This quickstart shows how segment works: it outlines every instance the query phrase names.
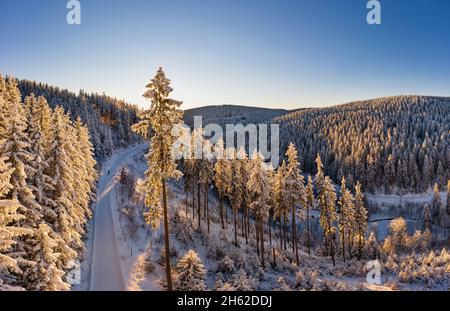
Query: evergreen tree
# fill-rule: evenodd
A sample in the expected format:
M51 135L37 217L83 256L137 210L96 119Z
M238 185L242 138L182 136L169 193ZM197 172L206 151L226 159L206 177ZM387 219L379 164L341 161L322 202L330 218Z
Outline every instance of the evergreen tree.
M435 182L434 189L432 203L431 202L432 216L433 220L437 222L440 220L443 214L444 210L444 205L442 201L440 193L438 184L436 183Z
M238 243L237 237L238 233L238 226L237 228L239 210L241 210L243 193L244 189L242 188L243 180L244 176L242 176L241 163L237 156L237 152L234 148L231 163L232 178L232 182L230 186L231 190L230 191L230 197L231 207L233 211L234 227L234 234L235 238L234 242L237 247Z
M206 287L205 281L207 272L203 264L195 251L191 250L186 253L184 257L180 260L175 268L174 284L174 289L180 291L204 291Z
M166 273L168 289L172 290L170 259L169 228L166 181L173 178L178 178L181 174L176 168L176 164L172 154L172 146L176 139L172 132L173 127L181 123L183 112L179 109L181 102L168 98L173 89L170 86L170 81L166 76L162 68L160 68L155 76L147 86L148 89L144 96L151 101L151 105L150 109L143 112L139 115L142 120L137 124L133 126L133 130L147 138L151 129L152 130L151 149L147 157L149 167L145 174L145 184L146 194L145 203L149 210L145 215L147 222L156 227L159 223L161 217L163 214L164 224ZM162 194L162 204L159 203Z
M342 249L342 254L344 263L346 259L345 251L346 253L346 249L347 239L349 243L348 250L351 257L351 244L350 242L353 237L354 224L355 218L355 209L354 198L350 191L346 187L346 181L344 176L341 183L341 196L339 200L340 211L339 222L339 233Z
M311 246L311 239L310 234L311 236L310 217L310 210L314 208L314 199L315 201L314 194L314 187L311 175L309 175L308 178L308 183L306 189L306 200L307 198L306 205L306 222L307 242L308 254L310 255L311 254L310 250Z
M207 221L207 226L208 234L210 231L210 220L208 200L209 188L213 178L214 170L214 166L212 160L212 147L209 140L203 140L203 156L200 162L199 179L200 184L203 186L204 202L204 217Z
M241 203L242 227L242 236L245 237L246 243L248 245L249 223L248 207L250 199L249 197L250 193L250 189L248 189L247 181L245 176L249 176L250 172L249 171L251 164L248 158L248 156L244 148L241 146L237 153L237 158L239 162L239 168L241 177L239 187L241 189L242 197Z
M6 279L11 276L11 272L18 274L22 272L14 255L14 247L17 243L18 238L25 235L30 235L34 232L32 230L23 228L18 226L19 222L26 217L18 212L19 206L19 202L16 200L12 200L4 199L9 191L11 191L12 186L10 182L10 178L13 172L10 164L5 162L5 158L1 156L0 161L0 281L6 282Z
M226 181L226 175L225 171L226 167L226 161L224 151L225 153L224 146L224 141L220 138L215 145L215 151L217 160L214 166L214 178L215 186L217 190L219 198L219 209L222 229L225 229L224 214L223 201L226 195L227 186Z
M367 210L364 203L364 197L361 189L361 185L358 181L355 187L354 216L354 225L355 233L358 239L358 260L361 260L362 255L363 243L363 239L368 227L368 223Z
M268 174L263 161L263 156L258 152L254 152L251 163L250 175L248 181L248 188L250 191L250 207L253 211L255 216L255 222L257 239L260 243L260 253L262 266L265 267L264 231L264 227L267 222L269 215L270 194Z
M28 283L28 288L39 291L52 291L69 290L71 286L63 281L64 271L58 268L58 258L60 255L56 251L61 242L52 237L53 231L47 224L41 224L32 240L34 257L32 258L35 263L32 268L27 270L26 276Z
M335 248L334 244L336 229L334 225L337 219L335 202L336 204L336 194L334 189L334 185L328 176L326 176L323 182L322 186L322 193L319 194L319 199L318 201L320 209L320 224L323 230L324 238L325 238L326 248L330 255L332 259L334 266L335 264Z
M48 191L47 196L51 198L56 204L54 211L54 218L49 221L51 228L58 233L61 238L57 251L59 253L57 265L59 269L65 270L77 256L76 250L82 247L81 235L79 225L81 216L76 210L73 198L75 192L74 181L75 176L72 155L69 153L73 151L73 141L70 137L68 118L61 107L57 107L54 112L52 118L52 144L49 149L48 160L48 168L45 173L54 180L54 190Z
M288 161L285 178L286 200L288 207L291 211L292 237L292 244L293 252L295 252L296 260L297 265L299 265L299 257L298 253L296 220L297 216L296 209L297 204L305 208L307 205L306 191L304 183L304 178L300 169L299 164L297 160L298 156L297 150L293 144L290 144L286 153Z
M56 203L49 197L45 194L54 191L54 180L46 174L48 167L47 157L48 155L48 148L51 137L50 125L51 117L51 111L44 97L35 98L33 94L25 98L25 106L27 113L28 125L27 134L30 139L30 149L32 157L30 164L33 174L28 174L27 178L35 196L36 200L41 207L42 213L47 220L55 218L54 210Z
M279 219L280 250L283 249L283 244L285 250L287 249L286 244L286 229L287 225L286 222L288 210L287 207L288 205L286 201L286 181L285 177L287 168L284 160L273 177L273 186L272 186L274 210L274 217Z
M432 230L433 219L432 218L430 206L429 204L425 204L424 208L423 209L422 218L424 225L425 229Z

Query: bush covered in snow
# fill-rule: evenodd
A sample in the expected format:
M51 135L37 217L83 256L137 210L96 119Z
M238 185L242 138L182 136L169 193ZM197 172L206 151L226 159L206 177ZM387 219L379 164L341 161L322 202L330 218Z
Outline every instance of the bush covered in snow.
M423 284L430 288L435 288L440 285L446 289L450 286L450 255L446 249L444 249L437 255L433 250L427 255L409 255L402 259L399 265L399 269L398 276L400 281L404 283L415 284Z
M232 285L237 291L254 291L259 289L259 281L255 278L247 274L245 270L241 269L233 276Z
M174 289L181 291L201 291L206 289L205 281L206 277L206 270L202 262L198 256L196 252L191 250L186 253L184 257L180 260L175 268L175 274L173 278Z

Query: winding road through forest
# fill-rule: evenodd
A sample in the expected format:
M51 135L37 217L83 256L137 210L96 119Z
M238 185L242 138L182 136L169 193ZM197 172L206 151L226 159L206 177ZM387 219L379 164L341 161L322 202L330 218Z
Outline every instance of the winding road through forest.
M114 223L112 216L111 206L115 206L113 199L112 191L115 183L114 177L125 162L147 146L144 144L132 147L116 154L108 161L104 165L98 185L97 194L97 201L95 209L93 239L92 263L91 264L89 284L89 290L96 291L122 291L126 289L116 242Z

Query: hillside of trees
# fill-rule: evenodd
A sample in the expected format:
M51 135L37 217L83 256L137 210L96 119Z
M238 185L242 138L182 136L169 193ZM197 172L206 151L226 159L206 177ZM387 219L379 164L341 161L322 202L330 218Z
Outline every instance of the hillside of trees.
M450 97L399 96L357 102L321 109L308 109L277 117L273 121L280 124L280 146L283 151L292 141L301 152L301 164L306 172L315 172L314 161L318 153L322 157L325 171L336 183L345 176L349 185L353 185L358 179L362 184L363 188L370 191L399 192L406 191L421 192L431 189L436 182L443 191L450 174Z
M88 94L82 91L76 94L64 89L32 81L24 80L19 80L18 86L23 99L32 94L45 97L51 109L59 106L63 108L70 116L73 121L79 117L89 130L92 142L94 146L96 159L100 161L104 159L111 154L114 149L129 146L129 145L140 141L140 138L131 131L130 124L134 124L138 120L136 115L139 111L138 107L105 95L92 94Z
M245 125L251 123L255 124L264 123L271 119L290 113L292 111L281 109L272 109L252 107L232 105L222 105L218 106L209 106L191 109L184 111L184 122L192 128L194 120L194 116L202 116L203 125L214 123L223 126L227 124L236 124L240 123Z
M92 214L91 203L95 196L95 189L97 177L96 163L88 130L79 117L73 122L61 106L51 109L44 97L28 96L22 101L16 80L12 78L4 79L0 75L0 289L4 284L22 287L28 290L66 290L71 288L66 274L76 265L76 260L82 257L84 252L84 238L88 221Z
M279 290L301 289L312 290L348 289L350 284L339 285L335 280L344 276L366 276L367 260L379 259L387 270L395 275L395 282L438 288L448 288L449 254L445 248L435 253L433 226L448 216L448 196L445 205L435 183L433 200L424 209L424 225L410 234L405 220L399 217L390 222L388 228L389 234L380 245L374 231L369 230L368 213L363 187L357 179L365 177L364 171L350 184L345 173L340 176L340 190L325 171L320 152L308 164L315 173L305 176L299 161L304 151L291 142L282 151L286 159L275 169L267 165L262 154L256 150L250 155L242 148L225 147L222 138L214 143L203 137L203 129L199 128L188 133L191 143L180 147L183 157L179 162L171 150L176 136L170 129L182 119L181 102L168 98L171 91L170 82L161 67L147 86L146 98L151 102L150 108L140 115L141 121L133 126L133 130L148 138L149 126L153 131L149 151L145 158L148 166L143 179L137 180L123 168L118 177L122 194L136 192L134 199L130 194L126 200L143 207L143 219L155 230L163 223L163 238L155 239L161 246L157 261L167 272L160 278L160 285L170 290L207 290L208 269L214 269L215 284L212 288L218 290L258 290L270 283L274 287L274 275ZM377 121L377 110L392 126L394 116L400 119L400 113L395 114L396 109L388 109L395 100L391 99L384 105L370 104L353 104L336 107L337 115L323 125L329 127L334 118L339 119L347 131L352 131L350 119L360 127L371 115ZM411 129L412 134L424 127L424 139L441 131L428 129L418 121L418 130ZM445 103L436 100L429 110L442 108L444 114ZM423 109L406 117L423 116L428 121ZM128 220L134 229L139 224L133 215ZM358 113L364 106L369 111L360 118ZM308 122L320 122L320 112ZM190 248L183 256L179 250L185 246ZM172 258L178 258L178 264L172 269ZM408 101L403 108L416 109ZM202 262L206 257L215 263ZM445 139L436 144L449 144ZM206 246L208 251L196 252ZM388 135L387 142L396 139ZM395 289L399 284L392 284L390 288ZM344 133L339 132L346 144ZM355 137L361 136L355 129Z

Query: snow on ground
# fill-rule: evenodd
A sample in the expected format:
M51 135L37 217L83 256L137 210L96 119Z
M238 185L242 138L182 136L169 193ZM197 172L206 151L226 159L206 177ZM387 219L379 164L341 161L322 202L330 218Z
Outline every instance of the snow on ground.
M247 246L244 238L239 235L239 248L233 245L234 232L229 207L227 207L228 219L226 229L222 230L220 225L217 199L212 191L209 196L211 220L210 235L206 231L206 220L202 218L202 230L197 229L197 217L192 224L192 207L188 205L188 213L185 212L185 195L181 182L171 182L168 188L171 237L171 259L173 268L179 259L190 249L195 249L208 271L206 284L209 289L214 289L219 279L232 285L261 290L270 290L281 288L286 284L290 288L294 288L298 279L295 274L299 271L305 274L299 280L306 284L315 284L313 289L324 290L390 290L399 288L398 282L393 275L385 275L385 285L371 285L366 283L365 263L352 260L345 262L337 260L337 266L333 267L329 258L307 253L305 247L300 248L300 267L294 265L291 251L276 254L276 266L271 266L270 245L266 244L266 269L262 269L255 250L255 243L252 232ZM73 288L80 290L88 289L95 290L105 289L138 291L163 290L159 280L164 279L163 254L163 235L162 228L153 232L141 217L144 207L133 199L134 181L138 178L142 178L147 167L144 157L148 147L143 144L115 154L104 166L101 179L99 183L98 198L94 224L93 237L87 240L88 251L93 239L92 271L90 287L86 285L86 277L81 285ZM387 234L387 226L391 218L395 216L384 213L371 214L371 226L376 230L379 240ZM132 188L123 186L119 179L123 167L133 178ZM382 195L379 200L393 204L399 199ZM83 270L88 272L90 266L89 251L83 264ZM411 230L419 225L416 219L407 220ZM273 232L273 245L278 249L277 232ZM421 289L403 284L399 289ZM312 211L313 217L318 218L318 211ZM231 266L227 268L225 264L231 262ZM376 197L369 198L376 201Z

